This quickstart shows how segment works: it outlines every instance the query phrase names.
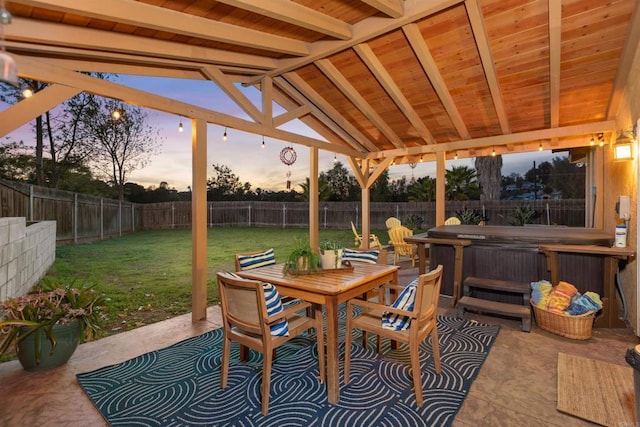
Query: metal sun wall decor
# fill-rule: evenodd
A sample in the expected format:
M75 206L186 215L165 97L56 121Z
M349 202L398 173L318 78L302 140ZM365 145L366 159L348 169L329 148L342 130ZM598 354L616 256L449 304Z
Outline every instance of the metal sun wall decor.
M280 159L283 163L289 167L294 164L297 158L297 154L295 150L292 146L287 146L281 150L280 155ZM291 172L289 169L286 174L287 178L286 187L288 191L291 187L291 182L290 180Z

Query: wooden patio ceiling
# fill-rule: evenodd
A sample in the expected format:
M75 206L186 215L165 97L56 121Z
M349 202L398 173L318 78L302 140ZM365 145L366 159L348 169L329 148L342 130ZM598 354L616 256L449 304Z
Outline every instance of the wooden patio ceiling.
M446 152L446 158L512 153L583 146L598 132L608 137L615 133L615 120L640 37L639 1L630 0L139 0L80 1L74 0L22 0L6 2L15 19L4 27L7 49L17 59L20 75L58 84L41 103L41 109L73 95L75 90L85 90L137 104L222 125L377 162L392 157L397 163L435 160L435 152ZM77 70L210 80L224 90L251 118L246 120L177 101L167 101L150 94L77 74ZM311 138L278 128L297 117L324 138ZM254 85L263 91L263 104L257 107L238 90L237 84ZM16 110L0 113L0 136L6 132L8 120L18 114ZM273 102L283 107L286 112L274 117Z

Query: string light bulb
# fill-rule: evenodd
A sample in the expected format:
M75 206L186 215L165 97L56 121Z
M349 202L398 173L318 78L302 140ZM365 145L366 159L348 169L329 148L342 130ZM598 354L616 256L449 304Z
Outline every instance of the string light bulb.
M491 155L495 157L496 155L496 153L495 148L492 148L492 152Z
M334 164L337 163L337 156L334 152L334 157L333 162Z
M181 119L180 117L180 121L178 126L178 130L179 132L183 132L184 131L184 127Z
M456 150L454 153L454 159L457 160L458 159L458 155Z
M29 87L26 87L22 92L23 97L26 98L30 98L34 94L33 90Z
M264 149L265 147L265 143L264 136L262 136L262 143L261 148Z
M543 151L543 146L541 142L540 141L538 149L539 151Z
M120 119L122 115L120 111L118 109L114 109L112 113L112 117L116 120Z
M223 141L226 141L227 139L227 128L226 126L224 132L223 137Z
M590 141L590 145L593 146L595 145L595 140L593 136L592 137Z

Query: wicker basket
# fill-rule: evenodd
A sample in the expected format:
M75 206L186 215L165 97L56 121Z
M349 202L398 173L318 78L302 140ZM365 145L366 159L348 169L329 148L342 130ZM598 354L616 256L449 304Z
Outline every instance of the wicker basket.
M540 328L567 338L581 340L590 339L592 332L592 328L595 317L595 311L590 311L581 315L572 316L555 313L542 308L538 307L531 300L531 306L534 312L536 323Z

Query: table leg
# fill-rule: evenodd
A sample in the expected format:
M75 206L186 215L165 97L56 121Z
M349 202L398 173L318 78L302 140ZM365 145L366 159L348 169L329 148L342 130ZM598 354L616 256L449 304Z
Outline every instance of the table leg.
M424 243L417 243L418 262L418 270L419 274L425 274L426 266L426 247L425 249L426 244Z
M326 346L327 350L326 354L327 358L327 388L328 402L334 404L339 403L339 387L340 383L339 374L338 334L338 305L337 298L332 297L328 297L325 305L326 313Z
M453 290L452 303L452 307L455 307L460 296L460 292L462 277L462 270L463 250L464 250L463 246L454 245L455 255L454 267Z

